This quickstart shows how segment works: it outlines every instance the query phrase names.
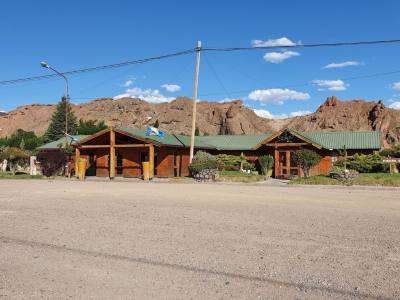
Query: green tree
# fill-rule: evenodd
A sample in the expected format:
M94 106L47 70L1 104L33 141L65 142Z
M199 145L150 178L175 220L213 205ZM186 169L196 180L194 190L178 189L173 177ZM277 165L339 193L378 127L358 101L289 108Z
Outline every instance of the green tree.
M154 124L153 127L158 128L159 128L159 120L157 119Z
M303 170L305 177L308 177L310 168L318 164L321 160L321 156L317 153L311 150L305 149L303 150L298 150L291 153L292 161L293 159L294 164L298 166Z
M104 122L105 121L89 120L85 121L81 119L80 118L77 132L77 134L84 135L91 135L100 131L107 128L107 127Z
M64 96L56 106L56 110L53 114L48 128L45 134L46 141L54 141L61 138L65 135L65 128L66 110L67 112L68 134L76 134L78 127L76 118L71 108L70 104Z
M389 148L382 150L379 154L384 157L393 157L400 158L400 144L398 144L390 148Z
M200 135L200 131L198 127L196 127L195 130L195 136L199 136Z
M272 169L274 161L274 158L270 155L263 155L258 157L258 161L260 165L261 169L263 175L268 175L268 171Z
M22 129L18 129L17 131L12 134L9 138L4 139L4 144L3 146L18 148L25 150L33 151L34 150L39 146L43 144L43 138L41 137L36 136L35 132L30 131L26 131Z

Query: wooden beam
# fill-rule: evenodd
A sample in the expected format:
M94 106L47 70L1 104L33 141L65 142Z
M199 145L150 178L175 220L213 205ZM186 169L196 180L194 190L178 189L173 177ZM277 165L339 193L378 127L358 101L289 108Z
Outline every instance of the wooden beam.
M116 161L115 154L115 131L112 129L114 128L110 128L110 166L109 165L110 169L109 174L110 178L114 178L115 176Z
M149 170L150 168L149 172L150 178L153 178L154 176L154 145L150 144L149 147Z
M279 153L277 149L275 147L274 152L274 171L275 175L274 173L275 178L278 178L280 176L279 159Z
M114 147L117 148L135 148L148 147L152 144L115 144ZM108 148L112 146L110 145L81 145L80 148L85 149L103 148Z
M80 148L84 149L103 148L108 148L111 146L109 145L81 145Z
M120 148L133 148L148 147L152 146L152 144L117 144L113 147Z
M312 145L308 143L268 143L264 145L267 145L265 146L278 147L286 147L284 146L291 147L301 146Z
M80 157L80 150L79 148L75 148L75 175L78 179L79 174L78 169Z

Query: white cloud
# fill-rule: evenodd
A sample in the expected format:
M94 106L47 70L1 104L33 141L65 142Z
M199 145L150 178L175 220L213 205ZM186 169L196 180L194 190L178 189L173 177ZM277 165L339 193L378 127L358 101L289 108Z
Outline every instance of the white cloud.
M254 112L259 116L264 118L273 119L283 119L291 117L303 116L309 114L313 112L307 111L298 111L292 112L288 114L278 114L276 115L271 113L267 110L261 109L254 109Z
M284 114L276 115L274 115L267 110L261 109L254 109L254 112L260 117L266 118L269 119L283 119L288 118L288 115Z
M265 54L263 58L267 61L273 63L280 63L287 59L292 57L299 56L300 54L300 53L293 51L284 51L282 52L270 52Z
M123 87L127 87L131 86L134 82L134 80L132 79L130 79L126 81L122 84Z
M346 90L349 85L350 84L346 84L344 81L340 80L313 80L312 83L317 86L321 88L318 89L321 91L327 90L332 91L342 91Z
M400 82L396 82L394 83L393 83L391 87L392 87L392 89L400 91Z
M174 84L162 84L164 85L160 86L169 92L176 92L181 90L181 86Z
M296 112L291 112L290 115L290 117L295 117L307 115L313 113L310 111L294 111Z
M293 46L297 44L293 42L289 39L285 37L281 37L283 38L273 39L269 39L264 41L262 40L252 40L251 43L253 47L269 47L288 46Z
M148 102L155 103L159 103L172 101L175 98L171 97L168 97L161 94L158 89L142 89L138 87L134 87L126 90L124 94L121 94L114 97L115 100L127 97L135 98L139 98Z
M255 90L251 92L248 96L249 99L259 101L263 103L277 104L279 105L283 104L286 100L306 100L310 99L310 95L307 93L299 92L294 90L286 89L281 89L275 88L277 89L271 89Z
M364 63L356 61L344 61L346 62L336 63L331 63L323 67L326 69L337 68L341 68L351 66L357 66L364 65Z
M389 108L397 109L400 110L400 101L396 102L394 102L389 105Z

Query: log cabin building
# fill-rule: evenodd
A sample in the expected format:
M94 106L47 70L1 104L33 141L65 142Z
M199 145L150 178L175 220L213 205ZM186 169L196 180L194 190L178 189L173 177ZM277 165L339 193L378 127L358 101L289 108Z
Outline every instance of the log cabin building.
M72 136L69 141L75 152L72 157L75 167L80 158L85 158L87 162L86 176L113 177L142 177L142 162L148 161L150 166L150 177L165 177L188 176L190 136L175 134L167 134L162 138L157 136L147 135L145 131L134 128L115 128L111 127L89 136ZM197 136L195 140L195 151L201 150L214 154L244 155L248 160L256 161L258 156L270 154L274 157L274 169L273 176L277 178L286 178L292 175L302 175L302 171L292 162L291 153L299 149L310 149L320 154L322 158L321 162L310 170L310 175L328 174L333 162L337 159L342 149L345 147L349 156L356 153L371 154L381 149L380 132L375 131L355 132L300 132L288 128L278 132L253 135L233 135ZM64 138L39 147L39 151L53 152L59 150L65 142Z

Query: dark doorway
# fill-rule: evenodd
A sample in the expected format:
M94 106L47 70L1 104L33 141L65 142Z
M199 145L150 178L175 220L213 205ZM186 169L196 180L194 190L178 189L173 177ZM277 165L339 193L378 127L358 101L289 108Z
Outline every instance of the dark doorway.
M95 154L93 153L89 153L88 158L88 167L86 171L86 176L96 176L96 164L97 164L96 160L97 158Z
M123 175L123 157L121 153L117 153L116 160L116 174L119 175Z

